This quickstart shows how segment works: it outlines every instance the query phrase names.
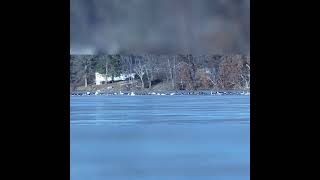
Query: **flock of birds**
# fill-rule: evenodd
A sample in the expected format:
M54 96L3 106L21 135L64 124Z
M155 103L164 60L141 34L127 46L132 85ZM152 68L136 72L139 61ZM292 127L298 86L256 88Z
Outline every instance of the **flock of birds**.
M98 90L99 91L91 92L73 93L71 93L71 96L88 96L107 95L124 95L128 96L143 95L156 95L160 96L177 95L219 95L250 95L250 92L243 92L245 91L239 92L227 92L221 91L212 92L214 91L208 92L200 92L202 91L196 92L166 92L168 93L161 92L163 93L155 92L125 92L119 91L121 92L115 92L111 93L101 92Z

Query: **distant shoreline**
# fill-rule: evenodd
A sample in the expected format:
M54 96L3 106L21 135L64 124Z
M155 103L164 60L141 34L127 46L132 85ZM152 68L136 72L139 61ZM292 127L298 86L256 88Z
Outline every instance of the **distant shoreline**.
M99 91L74 91L69 94L72 96L91 96L98 95L115 96L119 96L123 95L124 96L147 95L147 96L152 95L250 95L250 90L242 90L244 91L238 90L224 90L226 91L218 90L220 91L214 90L207 90L199 91L201 90L193 91L181 91L183 90L177 91L143 91L139 90L141 91L112 91L114 92L106 91L105 92Z

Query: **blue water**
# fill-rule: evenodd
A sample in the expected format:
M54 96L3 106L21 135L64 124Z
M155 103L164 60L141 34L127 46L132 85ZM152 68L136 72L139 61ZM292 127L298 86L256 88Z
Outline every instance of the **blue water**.
M215 179L220 180L250 180L250 137L249 100L250 96L228 96L93 96L71 97L71 119L70 124L71 140L71 180L175 180L187 180L191 179L200 180Z

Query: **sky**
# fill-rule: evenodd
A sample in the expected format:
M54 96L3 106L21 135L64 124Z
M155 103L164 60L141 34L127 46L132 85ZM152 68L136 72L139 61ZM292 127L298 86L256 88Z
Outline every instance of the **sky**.
M70 54L92 54L101 52L112 54L144 54L148 53L155 54L239 54L248 54L250 51L250 0L70 0Z

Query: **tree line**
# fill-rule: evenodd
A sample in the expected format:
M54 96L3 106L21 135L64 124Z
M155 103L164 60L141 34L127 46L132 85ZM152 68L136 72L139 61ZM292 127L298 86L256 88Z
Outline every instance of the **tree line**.
M113 78L122 74L130 74L135 73L136 77L127 79L128 84L139 83L141 89L150 88L151 90L156 83L166 83L168 86L168 90L186 90L209 89L237 90L250 88L250 57L246 55L203 55L195 56L190 54L184 55L155 55L151 54L139 55L121 55L99 54L95 55L70 55L70 87L74 88L80 86L87 86L95 83L95 71Z

